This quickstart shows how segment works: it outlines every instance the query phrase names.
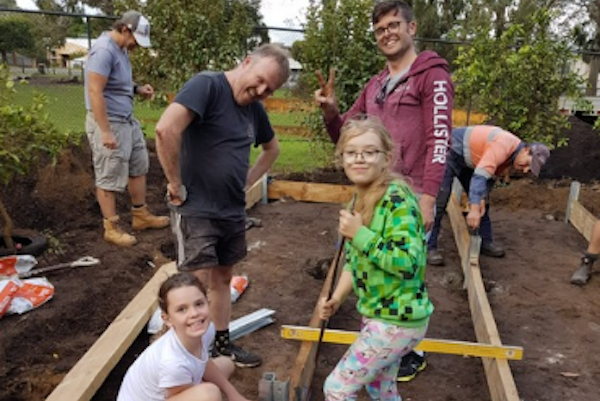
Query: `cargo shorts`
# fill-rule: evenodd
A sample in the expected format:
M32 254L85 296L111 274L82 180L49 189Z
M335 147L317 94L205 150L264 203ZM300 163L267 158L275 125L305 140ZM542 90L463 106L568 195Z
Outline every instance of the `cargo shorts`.
M171 223L177 249L177 263L179 271L192 271L220 266L229 267L239 262L247 255L246 232L245 219L234 221L211 219L193 216L183 216L171 209Z
M149 159L145 140L138 119L109 116L109 123L117 143L117 149L110 149L102 145L101 131L92 113L88 112L86 118L86 132L92 152L96 187L109 191L122 192L126 189L129 177L136 177L146 175L149 168Z

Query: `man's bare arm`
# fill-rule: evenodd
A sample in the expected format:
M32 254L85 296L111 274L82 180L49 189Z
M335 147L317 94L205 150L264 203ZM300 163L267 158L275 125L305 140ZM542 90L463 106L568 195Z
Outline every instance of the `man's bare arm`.
M172 204L181 204L183 200L183 194L180 193L181 184L180 163L180 151L182 134L186 127L190 124L194 117L194 113L179 103L171 103L163 113L159 121L156 126L156 144L157 154L166 178L168 182L168 190Z

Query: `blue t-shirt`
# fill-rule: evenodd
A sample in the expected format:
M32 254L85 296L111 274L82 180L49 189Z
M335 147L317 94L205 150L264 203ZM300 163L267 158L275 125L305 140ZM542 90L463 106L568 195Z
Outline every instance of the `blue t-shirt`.
M103 94L106 104L107 113L109 117L114 116L129 118L133 115L133 85L132 70L127 50L120 48L109 35L109 32L104 32L96 41L91 49L86 63L85 84L85 101L87 110L91 112L91 105L88 92L88 72L94 72L108 78Z
M181 179L187 190L187 201L176 209L181 215L234 221L243 219L245 215L245 194L244 189L250 164L249 160L251 147L266 143L273 139L274 133L262 104L258 101L246 106L240 106L235 101L231 87L223 72L202 72L190 79L176 96L175 101L193 112L195 117L183 133L181 148Z

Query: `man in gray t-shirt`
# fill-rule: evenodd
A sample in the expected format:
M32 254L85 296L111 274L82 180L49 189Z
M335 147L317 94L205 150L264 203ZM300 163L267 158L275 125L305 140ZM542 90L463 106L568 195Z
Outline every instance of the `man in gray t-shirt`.
M121 229L116 211L115 192L122 192L128 187L132 205L132 225L134 230L142 230L150 228L162 228L168 226L170 220L165 216L153 216L146 205L146 176L149 164L145 140L138 121L133 116L133 95L138 94L150 99L155 94L151 85L136 86L133 81L128 52L139 46L150 47L149 32L150 28L148 20L137 11L128 11L113 26L112 30L101 35L90 50L86 66L85 83L85 101L88 112L86 119L86 132L92 149L97 199L103 216L104 239L108 242L121 246L133 246L136 242L136 238Z
M156 127L156 140L158 156L168 181L168 194L172 211L172 226L177 243L178 268L182 271L191 271L210 289L211 315L217 329L213 353L231 357L238 367L254 367L262 363L260 358L230 343L228 329L231 312L230 285L234 265L246 256L245 222L245 191L267 171L278 156L279 145L260 100L267 98L286 81L289 75L288 53L279 46L269 44L260 47L235 68L225 72L203 72L190 79L162 115ZM251 146L262 146L262 152L251 168L249 160Z

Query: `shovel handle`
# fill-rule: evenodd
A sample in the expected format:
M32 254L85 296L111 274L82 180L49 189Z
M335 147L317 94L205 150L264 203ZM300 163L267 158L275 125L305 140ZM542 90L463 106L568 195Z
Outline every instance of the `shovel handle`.
M89 266L96 265L100 263L100 260L96 258L89 256L85 256L71 263L70 264L71 267L84 267Z
M68 263L64 263L52 266L38 268L30 270L30 271L17 274L10 276L0 276L0 279L15 278L28 278L34 276L38 274L57 270L70 267L85 267L99 264L100 260L96 258L89 256L85 256L73 262Z

